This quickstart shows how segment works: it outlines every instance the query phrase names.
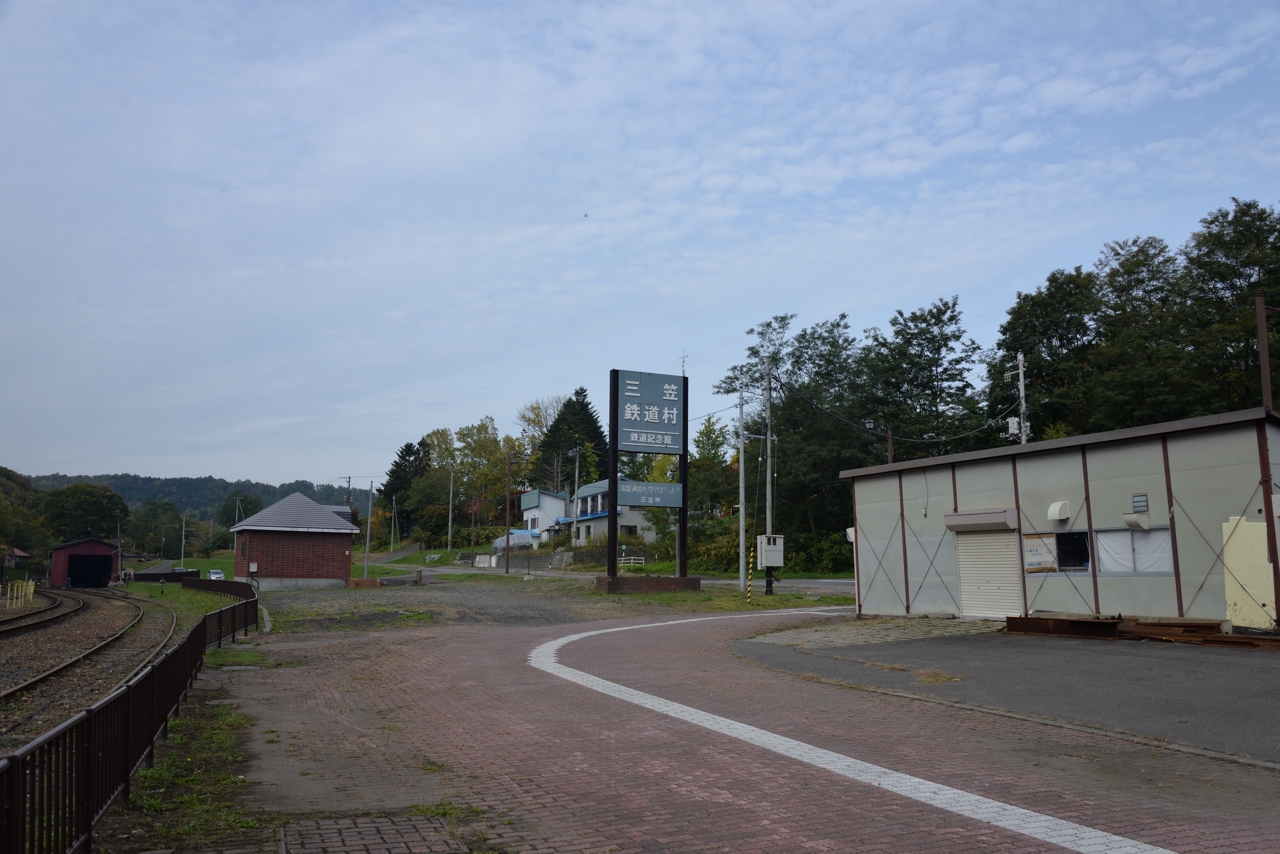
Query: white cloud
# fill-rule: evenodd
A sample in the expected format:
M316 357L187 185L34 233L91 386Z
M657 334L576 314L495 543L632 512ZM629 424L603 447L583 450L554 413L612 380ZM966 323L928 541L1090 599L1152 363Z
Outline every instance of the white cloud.
M682 350L697 351L695 388L710 410L709 386L741 355L742 330L766 314L799 310L805 323L848 309L858 325L882 324L889 312L958 292L978 335L987 339L1013 294L1057 266L1089 262L1102 240L1154 228L1175 244L1204 212L1235 194L1275 201L1279 162L1274 141L1277 15L1248 4L1030 7L917 3L854 7L810 3L436 5L424 8L311 4L11 6L0 37L0 261L8 273L0 289L23 365L5 385L36 414L0 439L0 462L28 471L133 468L140 471L291 479L348 467L381 469L403 437L492 414L505 424L524 399L587 384L601 404L605 369L637 357L669 370ZM99 406L91 430L73 416L72 387ZM164 405L191 416L149 416Z

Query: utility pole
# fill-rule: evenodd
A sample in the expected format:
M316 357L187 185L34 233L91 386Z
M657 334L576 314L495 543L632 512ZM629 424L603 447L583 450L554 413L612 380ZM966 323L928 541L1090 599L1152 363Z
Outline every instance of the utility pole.
M765 535L772 535L773 531L772 499L773 495L772 462L772 439L771 416L772 388L771 365L771 357L766 356L766 423L765 427L766 459L766 508Z
M1262 399L1264 409L1269 412L1273 407L1273 402L1270 372L1268 331L1266 320L1266 313L1276 311L1265 306L1263 290L1259 288L1255 293L1255 304L1259 359L1260 363Z
M393 493L393 506L391 532L391 551L395 553L398 531L398 519L396 499L396 495Z
M773 440L771 418L772 388L771 358L766 356L766 428L765 432L766 458L766 536L771 536L773 532L773 516L772 512L773 492L772 445ZM767 564L765 568L766 589L765 595L773 595L774 567ZM766 539L767 543L773 542Z
M579 461L581 448L576 448L569 452L575 457L575 468L574 489L572 495L573 512L570 545L572 546L577 538L578 516L578 499L577 495L579 479Z
M739 389L738 413L739 417L739 453L738 457L739 479L739 573L740 591L746 591L747 565L745 507L745 446L744 401L743 390Z
M366 519L366 533L364 577L367 580L369 573L369 556L371 532L372 501L373 485L371 481L369 490L368 507L368 513Z
M446 550L451 552L452 528L453 492L454 486L454 471L451 467L450 472L449 501L448 510L447 535L447 545Z
M1025 362L1024 355L1020 350L1017 355L1019 382L1019 393L1020 443L1024 445L1028 443L1029 437L1029 426L1027 418L1027 413L1025 389Z
M351 476L346 476L347 485L346 498L346 504L350 507L351 501Z
M506 524L504 559L504 573L509 575L510 565L510 548L511 520L510 515L511 503L510 499L511 487L511 455L507 454L507 463L506 491L504 497Z

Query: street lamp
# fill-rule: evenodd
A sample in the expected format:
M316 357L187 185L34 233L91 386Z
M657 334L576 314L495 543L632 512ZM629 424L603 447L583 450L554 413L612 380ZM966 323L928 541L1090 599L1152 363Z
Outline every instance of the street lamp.
M574 489L572 494L573 508L570 536L570 546L575 545L577 536L578 520L578 504L579 458L583 450L580 446L566 452L574 457L575 461L575 470Z

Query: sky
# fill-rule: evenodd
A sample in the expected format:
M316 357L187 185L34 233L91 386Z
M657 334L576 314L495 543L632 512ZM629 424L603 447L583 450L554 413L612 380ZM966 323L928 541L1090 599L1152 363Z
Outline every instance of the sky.
M0 388L0 464L28 474L120 474L326 481L380 478L402 442L490 417L514 434L520 405L584 385L604 419L610 367L690 376L692 417L734 404L711 389L744 354L749 327L776 314L795 313L797 328L847 313L853 330L886 325L890 315L957 294L969 333L988 347L1017 292L1034 289L1051 270L1091 264L1106 241L1151 234L1178 246L1207 213L1235 197L1280 203L1280 4L1273 2L659 2L87 2L0 1Z

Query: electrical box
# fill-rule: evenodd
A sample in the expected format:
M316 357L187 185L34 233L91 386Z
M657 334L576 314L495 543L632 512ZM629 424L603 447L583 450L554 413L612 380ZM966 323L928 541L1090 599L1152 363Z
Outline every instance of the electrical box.
M256 573L258 570L258 564L255 562L251 562L249 565L249 573Z
M784 541L782 535L759 535L757 539L756 548L759 568L774 567L782 567L784 563Z

